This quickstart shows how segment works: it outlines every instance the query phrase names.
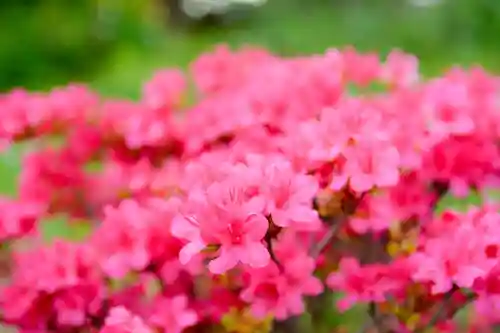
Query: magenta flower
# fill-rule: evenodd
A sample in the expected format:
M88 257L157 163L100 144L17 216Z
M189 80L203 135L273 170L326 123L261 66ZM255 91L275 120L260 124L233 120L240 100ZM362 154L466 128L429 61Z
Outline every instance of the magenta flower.
M119 306L111 309L109 314L105 321L105 324L99 332L100 333L151 333L155 331L147 325L140 317L132 314L126 308Z
M183 295L178 295L171 298L160 298L156 299L153 305L153 309L151 314L148 318L148 322L157 327L161 328L163 332L182 333L187 328L195 325L199 320L198 315L196 312L188 307L188 298Z
M219 246L217 258L210 262L209 267L213 273L221 274L234 267L240 262L253 267L263 267L269 262L270 255L262 241L267 231L268 221L263 214L265 202L262 197L254 197L247 200L241 190L233 187L229 184L215 183L204 192L192 192L187 199L186 208L192 212L180 215L174 219L172 226L172 234L177 237L189 241L180 252L180 262L185 264L209 245L215 245Z

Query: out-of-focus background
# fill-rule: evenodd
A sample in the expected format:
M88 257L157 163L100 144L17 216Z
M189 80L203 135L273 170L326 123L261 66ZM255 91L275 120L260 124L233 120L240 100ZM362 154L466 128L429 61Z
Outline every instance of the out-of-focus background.
M17 86L41 90L73 81L86 82L106 95L133 97L137 95L140 83L151 75L155 68L167 66L186 66L196 55L217 43L226 42L233 46L255 44L267 47L279 54L287 55L304 54L323 51L328 47L353 45L362 50L374 50L383 54L395 46L419 56L425 74L433 75L455 63L465 64L480 63L491 70L500 69L500 1L494 0L256 0L1 0L0 5L0 91L6 91Z

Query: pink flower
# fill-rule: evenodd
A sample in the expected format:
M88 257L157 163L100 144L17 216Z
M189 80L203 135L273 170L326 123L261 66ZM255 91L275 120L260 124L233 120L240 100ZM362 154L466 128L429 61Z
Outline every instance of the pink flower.
M105 210L104 221L93 234L92 244L97 249L103 270L111 277L121 278L130 272L139 272L148 269L154 269L156 274L161 275L165 283L170 283L176 280L180 273L185 270L192 271L199 269L199 262L194 261L188 266L182 266L178 259L179 253L184 244L178 239L172 236L170 229L171 223L180 204L177 200L167 200L149 197L144 199L140 202L128 199L121 202L118 207L108 206Z
M207 188L206 192L192 191L187 199L186 206L187 212L175 218L172 225L172 234L177 237L189 241L180 252L180 260L184 265L209 245L220 245L217 258L211 261L209 265L210 271L216 274L221 274L234 267L240 262L255 267L263 267L269 262L270 256L262 241L267 231L268 221L263 214L265 202L262 197L245 198L243 190L226 183L214 183Z
M221 320L226 314L230 312L232 308L241 308L245 306L245 303L239 297L239 292L228 289L223 286L212 286L210 290L209 298L199 303L200 311L200 315L201 315L217 322Z
M182 333L187 328L195 325L199 319L196 312L188 307L188 298L183 295L178 295L171 298L167 298L161 297L155 300L153 307L152 314L148 317L148 321L153 325L161 328L164 333Z
M87 316L93 314L99 309L104 297L104 287L101 274L96 264L96 259L92 250L86 246L59 241L48 247L39 248L25 253L19 254L16 258L12 282L1 291L2 309L5 318L10 322L35 328L46 325L55 314L56 325L75 327L80 327L86 323Z
M389 135L387 130L382 124L382 109L371 102L370 100L350 98L346 97L338 101L335 107L325 107L321 112L319 116L319 120L314 120L310 122L304 122L299 124L300 135L307 135L309 141L313 141L309 157L313 160L325 162L335 161L345 150L347 146L363 141L374 142L374 145L382 139L386 139Z
M351 81L359 85L364 86L368 85L380 76L381 67L378 55L374 53L368 53L366 54L358 53L354 48L350 47L343 50L343 58L346 70L345 72L346 80Z
M485 279L494 268L498 259L498 254L496 250L500 244L500 239L493 230L498 229L499 217L498 213L493 207L485 208L472 210L464 214L447 214L441 219L433 220L428 227L429 231L421 236L421 246L418 252L412 255L411 259L414 263L415 269L412 273L412 278L417 282L433 282L432 293L446 293L454 285L465 288L471 288L477 280Z
M434 194L428 191L428 185L426 180L418 173L407 173L402 175L399 182L396 186L381 190L365 197L358 210L362 214L352 216L349 220L349 224L357 233L365 233L370 230L375 231L379 231L386 230L393 225L417 217L423 221L427 219L432 209L432 205L434 198Z
M394 294L402 290L407 284L409 277L409 266L404 262L395 262L391 265L372 265L360 266L359 262L353 258L343 258L340 263L339 271L331 273L328 278L327 285L335 291L343 292L344 296L338 303L339 310L345 311L350 308L355 304L359 302L382 302L386 299L386 295Z
M203 54L192 64L191 69L196 83L201 92L208 94L219 92L225 89L233 88L249 77L258 66L274 59L268 52L263 49L247 47L239 51L233 52L225 45L218 45L213 52Z
M421 103L424 107L423 111L424 115L428 115L429 122L428 129L432 132L445 136L449 134L460 135L464 135L472 133L475 125L470 112L472 112L468 88L464 82L455 82L445 79L440 79L433 82L427 86L425 91L426 95Z
M291 316L300 314L304 312L304 304L303 297L306 295L312 296L320 294L323 290L323 286L320 280L311 275L315 268L315 261L306 254L304 250L297 246L297 240L292 232L285 235L275 244L274 248L276 257L282 266L281 270L273 261L268 266L261 268L248 270L249 278L249 283L243 291L241 297L244 301L249 302L252 313L256 316L262 318L268 315L272 314L278 319L285 319Z
M272 217L273 223L280 227L293 227L298 230L311 231L319 230L320 226L320 221L317 212L312 208L312 203L319 187L315 178L295 171L290 162L282 158L268 158L260 156L249 156L250 164L261 165L263 176L263 183L261 186L260 192L268 201L266 212Z
M180 277L182 272L186 271L192 274L199 274L202 268L202 261L191 260L188 265L181 264L179 260L179 254L185 243L172 235L170 230L172 221L176 214L180 203L174 199L166 201L159 198L151 198L143 205L153 214L151 223L148 229L148 240L147 247L151 259L150 263L156 271L154 273L159 275L165 284L172 284Z
M123 142L127 148L134 150L142 147L167 148L175 143L179 136L178 129L174 126L175 122L170 112L165 113L163 109L156 109L142 104L119 100L114 101L108 101L102 106L103 112L99 125L101 131L105 133L107 138L110 143Z
M192 154L197 154L211 149L211 148L231 142L238 133L247 131L251 128L259 125L257 116L249 106L246 99L227 93L221 93L209 98L205 99L187 111L183 121L185 142L187 151ZM235 114L231 110L239 110Z
M490 175L494 175L499 166L499 152L494 143L488 141L481 135L471 136L454 137L435 146L424 158L423 172L427 177L450 182L450 189L452 194L463 197L468 194L468 187L471 185L479 186L484 184L488 179Z
M182 95L186 88L186 84L184 74L180 70L174 69L167 69L165 70L161 70L155 73L153 77L150 81L146 82L143 88L143 100L145 104L154 109L165 108L169 111L180 103Z
M386 82L393 87L400 88L408 87L414 85L419 82L418 59L416 56L402 52L398 50L395 50L390 52L388 56L381 72L381 77L382 81Z
M388 187L396 185L399 179L399 172L400 162L398 150L386 143L382 143L378 144L373 142L369 143L365 141L346 148L343 153L345 159L340 168L340 172L334 174L330 185L332 189L339 190L348 183L351 189L359 193L365 192L377 187Z
M154 330L147 326L140 317L136 316L129 312L126 308L119 306L111 309L105 321L105 324L99 333L152 333Z
M38 222L45 210L44 206L35 202L25 201L17 201L9 199L0 199L0 239L5 240L13 239L27 235L36 230Z
M51 208L52 212L60 209L66 209L77 205L77 196L75 193L82 188L85 180L85 176L82 168L85 161L66 146L61 149L46 148L27 154L22 161L22 168L19 183L19 196L21 200L36 202Z
M101 265L104 271L110 276L116 278L121 278L131 271L144 269L149 263L151 258L148 249L148 229L151 218L151 214L149 210L140 206L135 200L123 200L117 208L109 206L105 209L104 220L93 235L92 243L99 253Z
M479 318L490 323L496 323L500 322L500 295L483 295L474 302L474 308Z

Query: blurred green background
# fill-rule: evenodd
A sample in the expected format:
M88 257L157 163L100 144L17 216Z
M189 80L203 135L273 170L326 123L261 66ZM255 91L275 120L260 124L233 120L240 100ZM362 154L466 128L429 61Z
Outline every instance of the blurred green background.
M492 70L500 69L497 57L500 53L500 2L495 0L271 0L257 8L242 8L215 18L189 22L175 14L175 0L1 0L0 4L0 92L19 86L41 90L72 81L86 82L106 95L133 97L137 95L141 81L149 77L155 68L174 65L186 66L196 55L217 43L226 42L234 46L248 43L262 45L280 54L287 55L321 52L329 47L353 45L362 50L374 50L383 54L395 46L419 55L425 74L434 74L454 63L468 64L479 63Z

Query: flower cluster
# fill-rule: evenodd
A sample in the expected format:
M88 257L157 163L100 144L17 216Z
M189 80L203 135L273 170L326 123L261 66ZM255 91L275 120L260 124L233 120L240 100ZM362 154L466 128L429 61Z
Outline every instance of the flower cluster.
M471 329L483 332L490 325L500 322L496 308L500 308L500 207L490 200L462 211L436 210L444 195L466 196L474 192L485 198L500 176L500 79L479 68L453 68L437 78L423 80L419 74L416 57L394 50L383 61L375 54L361 54L350 48L307 57L282 58L255 47L233 51L221 46L195 60L187 73L173 68L162 70L144 84L140 101L104 99L84 86L72 85L45 93L30 93L19 89L0 96L0 141L4 150L26 142L31 149L23 155L16 196L0 199L1 272L5 282L0 291L0 321L23 332L177 333L186 332L305 332L294 319L309 314L312 332L329 331L328 320L336 311L330 294L338 294L337 311L367 308L367 328L380 332L423 332L430 328L446 331L454 329L453 315L471 302L475 314ZM46 241L44 220L64 217L69 229L85 224L88 232L77 240Z

